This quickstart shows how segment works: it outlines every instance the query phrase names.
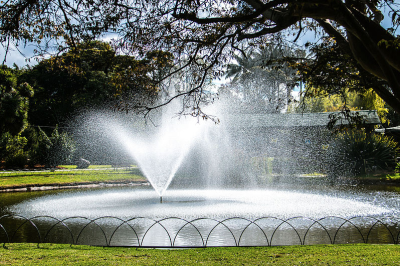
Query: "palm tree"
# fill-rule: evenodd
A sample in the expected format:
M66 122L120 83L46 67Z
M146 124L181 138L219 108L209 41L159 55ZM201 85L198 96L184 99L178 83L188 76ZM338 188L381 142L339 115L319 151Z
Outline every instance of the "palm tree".
M295 70L289 67L282 59L289 56L293 56L295 52L290 48L279 45L271 45L262 49L252 52L247 55L243 54L234 56L236 63L227 65L226 78L232 78L231 85L234 92L240 96L244 104L252 106L256 112L280 112L286 108L290 98L293 87L287 84L292 83L295 74Z

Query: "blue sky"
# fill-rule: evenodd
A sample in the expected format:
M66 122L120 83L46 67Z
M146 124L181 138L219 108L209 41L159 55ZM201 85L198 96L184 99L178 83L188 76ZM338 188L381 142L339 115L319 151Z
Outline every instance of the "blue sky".
M21 45L17 48L23 53L21 54L14 46L10 46L11 50L7 56L5 64L11 67L14 63L20 67L27 65L34 65L38 62L33 58L34 54L33 52L35 48L33 44L28 44L26 45ZM299 41L298 39L298 44L301 45L308 41L314 40L314 32L308 31ZM382 10L386 14L383 21L382 21L381 25L386 28L391 27L391 16L387 14L388 10ZM5 53L5 49L0 45L0 59L3 63ZM399 28L396 33L400 34Z
M18 65L20 67L24 66L28 64L33 65L37 63L36 61L32 59L30 60L31 62L26 61L33 56L34 56L33 51L34 50L33 45L29 45L25 47L23 46L19 46L18 49L24 54L22 54L16 50L15 46L10 47L11 51L7 56L5 64L11 67L14 63ZM4 59L5 51L4 47L0 46L0 55L1 63L2 63Z

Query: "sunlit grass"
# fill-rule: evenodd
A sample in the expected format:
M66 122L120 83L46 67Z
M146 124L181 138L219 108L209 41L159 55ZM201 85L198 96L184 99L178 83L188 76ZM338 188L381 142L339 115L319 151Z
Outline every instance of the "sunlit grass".
M146 180L142 175L139 169L135 168L119 168L102 167L94 169L101 169L99 170L72 169L64 170L57 170L53 171L49 170L45 171L24 171L0 172L0 188L19 187L24 186L51 185L77 183L106 182L119 181L119 182L124 181L130 182L131 181L144 181Z
M397 265L400 260L400 250L397 245L325 245L301 246L254 247L212 248L190 249L149 249L127 248L111 248L46 244L41 244L39 249L35 244L7 244L7 249L0 248L0 264L9 265L133 265L272 265L390 265Z
M385 177L386 180L400 182L400 173L395 173L391 174L387 174Z
M112 165L89 165L88 169L99 169L110 168L114 168L114 166ZM60 168L71 169L77 169L77 165L59 165ZM131 167L136 167L135 165L131 165Z

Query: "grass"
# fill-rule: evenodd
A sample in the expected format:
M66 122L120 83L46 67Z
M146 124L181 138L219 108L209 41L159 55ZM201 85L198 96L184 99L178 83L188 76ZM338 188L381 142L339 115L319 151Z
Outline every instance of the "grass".
M0 264L9 265L127 265L243 265L360 265L398 265L400 260L400 248L395 245L372 245L368 244L348 245L326 245L304 246L258 247L209 248L199 249L149 249L127 248L110 248L83 246L75 246L55 244L41 244L39 249L35 244L25 244L7 244L7 249L0 248Z
M391 174L387 174L383 179L391 181L400 182L400 173L395 173Z
M100 169L115 168L112 165L89 165L88 169ZM59 165L60 168L71 169L76 169L77 167L77 165ZM137 166L132 166L135 167Z
M47 185L57 185L83 183L104 182L121 182L146 181L139 169L134 166L130 169L124 168L115 168L111 165L90 165L89 169L76 169L76 165L60 165L63 170L58 169L53 172L49 170L47 171L12 171L0 172L0 189L16 187ZM385 181L391 183L396 182L400 182L400 173L394 173L392 174L384 173L372 174L357 177L360 181L373 182ZM306 177L319 178L324 176L316 172L308 175L303 175Z
M115 169L113 168L92 166L96 168L92 170L82 170L69 168L71 170L55 170L54 172L48 171L16 171L0 173L0 188L22 187L27 186L50 185L56 185L80 183L106 182L110 182L114 181L119 182L125 181L129 182L136 181L147 181L142 175L139 169L135 168L127 169L126 168L120 169Z
M392 171L381 171L383 172L369 173L357 176L352 178L362 183L373 184L379 184L377 183L384 184L392 184L396 185L400 183L400 173L399 173Z

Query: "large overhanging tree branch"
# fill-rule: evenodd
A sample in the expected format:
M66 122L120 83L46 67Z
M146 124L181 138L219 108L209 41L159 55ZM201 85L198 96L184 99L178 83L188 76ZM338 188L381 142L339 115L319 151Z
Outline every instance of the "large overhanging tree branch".
M192 88L182 94L199 100L204 93L202 89L206 75L218 77L223 75L222 69L235 54L244 52L248 49L265 46L277 39L281 40L285 34L306 29L315 31L321 37L328 37L337 42L342 56L349 56L354 62L355 66L370 84L364 86L370 86L389 104L400 113L400 42L395 33L400 22L399 15L400 5L394 0L195 0L151 0L78 0L74 1L56 0L39 1L31 0L8 0L1 3L0 10L0 41L7 48L9 44L34 43L39 44L38 51L47 50L53 45L73 44L72 38L82 39L101 38L111 34L114 38L114 45L123 52L141 56L152 50L159 50L171 52L177 61L177 67L170 71L193 66L201 74L193 80ZM380 24L383 18L382 10L388 11L392 21L392 28L386 28ZM173 74L165 73L165 78Z
M395 97L393 97L392 93L386 88L383 82L378 79L374 76L368 75L369 73L365 70L363 68L356 60L352 60L352 63L360 75L363 82L362 87L366 88L368 87L373 87L375 91L385 102L391 106L396 106L397 102ZM325 20L318 19L316 20L319 24L335 41L340 48L342 53L350 57L351 59L352 51L350 45L347 39L338 31L333 27L329 21ZM336 58L341 58L344 56L339 56L335 55ZM331 57L331 63L335 60ZM349 64L349 60L345 63ZM350 74L350 70L347 74L348 75ZM368 60L365 61L370 64ZM364 80L368 79L368 81ZM355 78L352 79L355 80Z

